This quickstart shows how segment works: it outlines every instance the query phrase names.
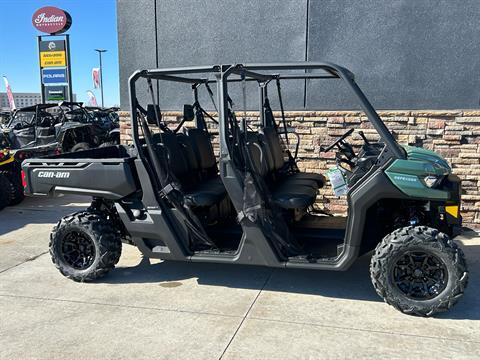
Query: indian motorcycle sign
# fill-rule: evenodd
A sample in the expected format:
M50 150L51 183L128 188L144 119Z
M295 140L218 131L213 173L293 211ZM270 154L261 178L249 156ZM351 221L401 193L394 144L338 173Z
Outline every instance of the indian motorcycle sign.
M72 20L71 16L65 11L61 9L55 7L47 6L39 9L33 14L32 19L32 23L35 28L40 31L51 35L55 34L59 34L64 32L68 30L71 26Z

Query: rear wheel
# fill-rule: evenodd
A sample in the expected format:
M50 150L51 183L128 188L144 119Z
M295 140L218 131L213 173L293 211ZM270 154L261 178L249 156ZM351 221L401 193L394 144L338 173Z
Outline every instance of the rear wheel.
M4 175L0 173L0 211L4 208L9 205L10 199L10 192L11 184L7 177Z
M468 280L468 272L463 252L447 235L435 229L424 226L412 226L399 229L386 236L377 247L371 261L370 270L372 282L378 294L388 303L404 313L423 316L429 316L439 312L447 311L454 305L463 294Z
M89 144L85 142L80 142L82 143L78 143L71 148L70 152L75 152L79 151L88 150L90 149L90 145Z
M110 222L98 213L89 211L84 211L64 217L54 228L51 234L50 241L50 253L52 257L52 261L60 272L65 276L75 281L91 281L105 275L112 269L119 260L121 253L121 241L117 231L113 227Z

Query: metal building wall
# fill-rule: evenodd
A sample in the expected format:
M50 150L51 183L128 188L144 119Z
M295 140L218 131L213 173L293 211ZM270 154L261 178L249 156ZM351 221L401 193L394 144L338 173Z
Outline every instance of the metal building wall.
M354 71L359 84L378 109L440 109L475 108L479 106L480 72L480 28L477 23L480 16L480 2L475 0L453 1L443 0L362 0L250 0L246 1L226 0L117 0L121 101L122 108L128 108L127 78L135 69L144 68L222 63L319 60L336 62ZM358 108L346 90L336 81L316 81L283 84L286 103L290 109L353 109ZM161 84L159 91L162 108L178 109L192 98L188 90ZM248 102L251 109L258 104L253 90Z

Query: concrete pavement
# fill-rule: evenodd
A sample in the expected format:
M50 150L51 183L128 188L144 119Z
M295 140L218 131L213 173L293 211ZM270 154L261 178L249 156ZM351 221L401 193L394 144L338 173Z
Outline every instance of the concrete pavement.
M48 235L52 226L62 215L85 207L84 198L65 197L54 199L30 198L20 205L0 211L0 359L59 359L82 358L130 359L135 358L214 359L247 359L426 358L480 358L480 309L478 305L480 294L480 237L463 237L460 242L464 248L470 268L470 283L465 296L451 312L429 319L406 316L383 303L373 290L368 273L368 257L361 258L350 271L340 273L210 264L188 264L144 259L135 247L124 245L120 263L107 277L94 283L79 284L62 277L53 266L48 255Z

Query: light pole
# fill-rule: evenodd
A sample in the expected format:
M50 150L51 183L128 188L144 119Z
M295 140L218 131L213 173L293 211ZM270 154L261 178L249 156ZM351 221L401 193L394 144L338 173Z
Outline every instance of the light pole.
M102 59L102 53L106 52L108 50L102 49L95 49L95 51L97 51L99 55L100 71L100 81L101 97L101 101L102 107L104 107L104 103L103 86L103 78Z

